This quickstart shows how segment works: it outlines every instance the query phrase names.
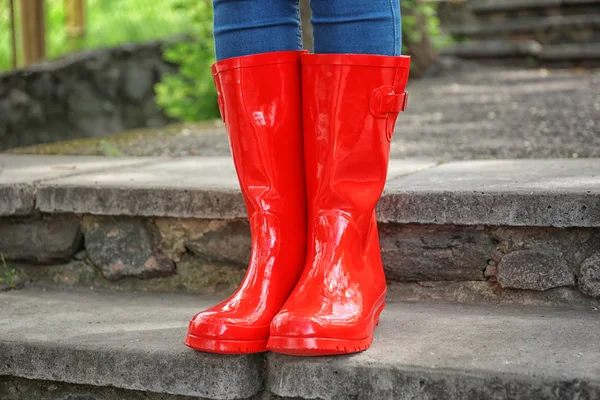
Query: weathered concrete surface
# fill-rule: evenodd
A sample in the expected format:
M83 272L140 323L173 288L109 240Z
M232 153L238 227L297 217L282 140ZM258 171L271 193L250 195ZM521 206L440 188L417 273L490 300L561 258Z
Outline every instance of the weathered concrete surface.
M590 227L600 225L600 159L578 159L574 160L502 160L454 162L402 177L389 180L378 206L378 217L380 221L391 221L401 223L420 223L474 225L543 226L565 227L570 226Z
M379 220L389 222L476 225L557 226L600 226L600 159L556 160L511 160L456 162L434 167L430 161L417 159L413 160L392 160L386 189L378 207ZM45 212L66 212L117 215L165 216L222 219L245 217L245 208L230 158L204 158L196 157L164 162L146 166L126 168L116 171L64 178L42 183L38 189L37 200L38 208Z
M560 287L541 291L506 289L491 281L422 281L408 283L388 282L388 297L395 300L413 302L424 302L453 303L498 306L503 305L537 307L547 307L573 309L600 309L600 297L596 299L584 295L572 287Z
M0 252L8 260L16 260L42 264L58 263L68 261L75 255L81 244L82 236L80 228L80 219L71 213L70 215L50 215L39 218L13 219L0 219Z
M0 154L0 216L11 215L26 215L33 212L35 204L35 186L41 181L80 174L87 172L105 170L149 162L148 158L118 158L65 156L61 157L53 156L29 156Z
M83 292L59 292L34 289L0 293L0 374L39 380L47 380L97 386L113 386L117 388L218 399L239 399L251 397L260 392L262 381L260 374L262 357L258 355L238 356L209 355L194 351L182 345L188 321L195 313L214 303L215 299L186 296L151 294L109 294L89 291Z
M178 295L120 294L83 291L61 292L30 287L24 290L0 293L0 374L35 380L59 382L57 391L64 390L63 382L75 384L221 399L248 398L261 391L262 371L266 374L265 397L337 399L451 399L512 398L559 399L570 398L593 399L600 396L600 347L596 339L600 324L600 311L592 309L569 310L412 303L389 300L372 348L357 355L337 357L300 358L268 354L266 368L261 361L263 356L216 356L195 352L184 347L181 342L189 316L216 300Z
M163 393L156 393L145 391L135 391L110 387L101 387L89 385L80 385L49 381L42 381L11 377L0 377L0 392L2 395L2 400L27 400L31 399L42 400L205 400L205 398L174 395L170 395Z
M56 180L39 186L37 202L40 210L50 212L57 210L105 215L171 216L205 218L240 218L245 216L245 208L231 158L195 157L164 162L139 168L125 168L109 173L105 172Z
M266 388L276 395L292 399L431 399L535 399L554 400L578 398L592 399L600 396L600 346L597 337L600 327L600 311L585 311L465 306L411 303L390 303L384 312L371 349L355 356L304 358L272 354L268 355Z
M111 215L171 216L169 217L226 219L246 217L245 207L240 191L233 163L230 157L188 157L141 167L124 168L110 173L105 172L55 180L42 184L38 191L37 203L40 211L51 212L55 211ZM391 164L389 170L390 178L403 176L409 173L436 166L430 159L415 159Z
M507 160L454 162L436 166L427 159L393 160L390 164L389 177L384 194L378 207L379 219L386 222L436 224L583 227L600 226L600 159L538 160ZM245 208L231 159L224 157L194 157L169 161L162 159L139 159L140 164L127 168L112 159L80 159L98 167L104 166L105 170L50 180L39 183L35 201L39 210L45 212L84 213L108 215L168 216L172 217L226 219L245 217ZM17 168L22 176L11 174L10 180L16 185L27 181L27 173ZM62 161L46 159L43 164ZM137 159L126 159L125 162L135 163Z

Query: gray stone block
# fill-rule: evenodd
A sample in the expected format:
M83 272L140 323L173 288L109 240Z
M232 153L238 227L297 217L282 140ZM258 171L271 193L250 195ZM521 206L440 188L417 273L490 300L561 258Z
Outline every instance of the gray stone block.
M30 379L62 382L213 399L245 399L256 395L262 388L261 366L262 355L216 355L197 352L183 346L188 320L197 312L218 300L179 295L97 293L90 291L68 292L44 291L30 288L25 290L0 293L0 321L11 320L11 324L0 324L0 374Z
M171 275L175 273L175 264L156 245L151 232L143 221L130 218L120 218L85 216L83 222L83 231L87 255L93 264L101 270L104 277L110 280L116 280L126 277L134 277L145 279Z
M80 227L80 219L74 215L52 215L40 218L28 219L0 219L0 251L7 260L16 260L44 264L60 263L70 260L79 249L81 244L82 238Z
M600 396L600 354L596 339L600 326L599 311L584 311L499 307L494 308L433 304L405 303L388 304L375 337L373 346L365 352L341 357L297 357L269 354L266 384L267 390L284 399L376 399L380 400L429 399L536 399L553 400L577 398L593 399Z
M595 253L588 258L582 263L578 279L579 289L585 294L592 297L600 299L600 253Z
M504 256L498 265L496 278L502 287L507 288L537 290L541 291L562 286L571 286L575 285L575 276L561 253L548 249L544 251L521 250L512 252Z
M186 248L196 255L202 258L222 263L227 263L246 267L250 258L252 245L251 240L250 228L248 222L244 220L235 220L220 224L213 230L207 231L198 237L189 237L185 242Z
M393 281L463 280L473 281L485 279L483 272L496 245L496 241L484 229L478 230L474 228L410 225L380 224L380 233L381 251L387 278Z

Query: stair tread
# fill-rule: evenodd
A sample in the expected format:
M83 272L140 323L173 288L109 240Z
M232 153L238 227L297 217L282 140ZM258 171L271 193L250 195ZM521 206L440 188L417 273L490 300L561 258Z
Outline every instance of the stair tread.
M588 14L584 15L562 15L514 18L507 20L474 22L456 26L452 26L448 28L449 33L455 35L463 35L472 36L496 34L508 33L527 32L564 27L595 26L596 27L600 26L600 14Z
M266 390L280 396L308 398L354 398L401 398L406 391L427 392L459 380L467 387L483 380L494 380L496 387L510 387L519 393L576 382L585 389L600 395L600 345L596 339L600 328L600 311L596 309L570 310L558 309L400 302L391 298L384 313L371 350L356 355L333 358L300 358L271 354L267 355ZM47 380L221 399L247 398L261 391L263 355L229 356L210 355L192 351L182 344L188 319L195 313L216 300L212 298L174 294L118 293L91 291L59 291L31 286L22 290L0 293L0 374L40 380ZM417 388L408 385L414 378Z
M247 398L258 392L261 386L260 369L261 357L256 355L232 357L198 353L183 345L188 320L197 312L214 303L215 299L180 295L137 293L111 293L85 290L68 292L49 289L29 288L22 290L0 293L0 374L42 380L57 380L71 383L118 387L128 389L213 398Z
M600 1L596 0L469 0L468 5L469 9L476 13L480 14L492 12L525 9L529 9L566 6L579 5L600 4Z
M563 226L600 227L600 159L493 160L457 161L439 165L432 159L391 160L386 188L378 206L379 221L403 223L458 224L465 225L549 226ZM48 213L84 213L108 215L160 216L222 219L243 218L247 215L230 157L191 157L175 159L145 158L139 164L128 167L117 164L109 169L64 177L64 171L78 171L80 163L100 162L103 157L49 157L0 155L0 161L5 167L8 176L14 176L11 165L18 171L25 164L32 171L43 170L50 163L59 173L56 178L40 182L31 182L26 175L17 182L10 178L7 184L0 175L0 197L20 196L14 193L3 194L3 190L19 185L30 188L19 195L25 197L31 193L37 210Z
M520 40L498 39L492 39L490 40L475 40L456 43L451 47L442 50L441 54L462 57L473 57L477 58L498 57L515 57L538 56L542 51L542 46L536 40Z

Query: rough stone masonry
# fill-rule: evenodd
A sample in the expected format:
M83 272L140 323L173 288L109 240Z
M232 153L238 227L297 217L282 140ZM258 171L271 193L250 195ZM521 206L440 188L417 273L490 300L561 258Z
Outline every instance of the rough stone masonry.
M227 293L233 291L243 277L251 249L249 225L246 220L208 220L204 219L115 217L105 216L45 215L37 218L32 217L0 219L0 250L9 261L42 264L67 264L55 267L41 266L25 268L22 274L32 280L71 285L77 284L121 288L145 287L152 290L180 290L201 293ZM592 298L600 299L600 229L587 228L497 227L380 223L380 236L384 266L389 282L486 281L506 289L541 291L562 287L572 288ZM22 243L33 243L25 248Z

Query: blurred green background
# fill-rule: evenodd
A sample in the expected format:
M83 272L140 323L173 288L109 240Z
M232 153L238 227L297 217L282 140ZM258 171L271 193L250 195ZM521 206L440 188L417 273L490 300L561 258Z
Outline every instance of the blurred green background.
M181 34L190 30L190 15L177 7L181 1L175 0L150 1L146 0L86 0L86 20L85 25L86 33L76 49L71 48L67 37L65 0L46 0L46 45L48 59L53 59L67 54L73 51L106 47L131 42L141 42ZM11 69L10 22L9 0L0 0L0 71ZM17 41L20 42L21 33L20 24L20 8L16 0L16 25Z

